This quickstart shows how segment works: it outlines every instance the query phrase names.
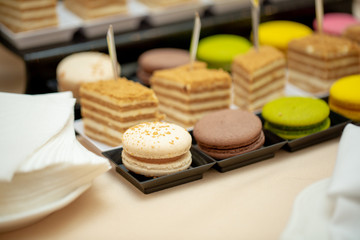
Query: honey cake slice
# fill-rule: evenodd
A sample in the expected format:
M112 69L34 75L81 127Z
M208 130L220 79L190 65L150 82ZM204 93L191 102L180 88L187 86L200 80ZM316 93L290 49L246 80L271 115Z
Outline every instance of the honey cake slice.
M58 25L58 18L56 8L57 0L31 0L27 1L21 0L15 0L11 1L7 0L0 0L0 22L1 22L10 29L15 32L20 32L38 29L47 27L56 26Z
M127 0L64 0L65 7L83 19L86 20L94 19L103 17L116 15L123 14L127 13Z
M278 97L284 95L285 84L286 82L285 76L286 62L284 54L279 50L270 46L262 46L257 50L253 48L246 53L235 57L232 64L232 69L231 71L234 83L233 87L234 93L234 104L243 109L251 111L260 110L265 103Z
M121 144L121 138L126 129L132 126L145 122L160 120L164 117L159 113L158 100L153 90L133 81L122 78L116 80L111 80L85 83L80 86L80 95L81 113L84 126L84 131L86 135L93 139L111 146L117 146Z
M159 104L160 112L166 114L167 119L185 127L190 127L206 114L215 110L229 108L231 101L231 90L232 80L229 73L221 69L208 69L205 63L201 62L197 62L193 67L189 65L182 66L175 68L155 71L150 80L151 87L154 91L159 100Z
M346 38L321 34L313 34L301 39L294 40L289 43L287 56L288 62L288 78L290 83L308 92L316 94L327 94L332 84L338 79L345 76L360 73L360 63L359 58L360 54L359 47L356 43Z

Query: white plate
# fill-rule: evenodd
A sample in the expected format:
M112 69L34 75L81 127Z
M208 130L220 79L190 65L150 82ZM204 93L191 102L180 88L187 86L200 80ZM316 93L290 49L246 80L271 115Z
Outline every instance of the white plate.
M195 12L198 12L199 16L202 16L208 6L209 5L207 1L199 1L198 3L192 4L188 4L180 6L171 7L163 8L151 8L147 7L148 11L148 15L147 20L152 26L158 26L166 24L168 24L185 20L194 19L195 15Z
M15 33L8 29L6 26L2 25L1 29L4 36L9 42L13 43L16 48L20 49L24 49L46 45L51 44L66 42L72 40L74 33L80 28L81 24L81 19L65 9L63 3L59 1L57 5L58 20L59 22L58 26L23 32Z
M128 13L114 16L107 17L84 21L82 23L82 29L85 36L91 38L91 37L102 36L100 35L106 36L107 31L110 24L113 26L114 33L124 32L125 31L137 29L139 27L140 23L146 16L148 12L147 8L135 1L128 1Z
M23 213L10 216L0 217L0 232L4 232L13 230L21 228L36 222L45 217L51 213L62 208L72 202L91 186L91 184L85 184L62 198L54 202L36 209L31 209L26 212L21 212Z

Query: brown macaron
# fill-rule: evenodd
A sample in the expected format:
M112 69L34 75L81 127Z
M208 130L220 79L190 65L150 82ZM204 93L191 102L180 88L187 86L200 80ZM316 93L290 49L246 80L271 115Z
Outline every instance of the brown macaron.
M260 119L254 114L248 111L237 109L225 109L208 114L198 121L195 125L193 131L194 138L195 138L200 149L210 156L216 159L223 159L227 158L255 150L263 146L265 139L262 129L262 124Z
M146 51L139 56L138 63L137 76L142 83L149 85L149 80L153 72L157 70L172 68L182 65L184 65L190 62L190 55L188 51L182 49L172 48L157 48Z

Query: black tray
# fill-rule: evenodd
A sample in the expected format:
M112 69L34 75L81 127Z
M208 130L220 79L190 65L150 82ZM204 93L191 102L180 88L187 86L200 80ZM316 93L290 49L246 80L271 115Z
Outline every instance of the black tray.
M275 156L275 152L286 144L286 140L283 139L269 131L264 130L265 140L263 147L253 151L228 158L220 160L217 160L208 155L200 150L194 137L193 138L193 147L204 154L208 158L216 162L213 167L220 172L225 172L251 164L264 160L271 158ZM190 133L192 134L192 130Z
M315 144L323 142L327 140L329 140L338 136L341 135L341 134L343 130L346 125L347 124L351 122L351 120L340 115L332 111L331 110L329 116L331 123L331 124L329 128L325 130L300 138L292 140L288 140L284 146L283 145L283 149L288 150L286 151L292 152L311 146ZM259 116L263 122L264 120L261 115Z
M206 157L203 153L192 147L190 150L192 155L192 162L191 166L187 169L170 175L163 176L155 178L147 177L142 175L136 174L128 170L122 163L121 152L122 154L122 148L119 148L104 152L101 153L114 163L116 167L116 171L136 187L141 191L146 194L158 191L176 186L182 184L200 179L203 177L203 173L212 167L215 163L215 161Z

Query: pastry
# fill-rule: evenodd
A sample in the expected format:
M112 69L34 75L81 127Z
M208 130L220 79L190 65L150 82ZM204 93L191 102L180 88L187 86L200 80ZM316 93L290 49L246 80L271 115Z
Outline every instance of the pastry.
M283 95L284 95L285 83L285 73L286 63L284 54L279 50L270 46L260 46L258 50L253 48L246 53L235 57L232 66L232 71L234 95L234 103L241 108L252 111L261 110L262 106L267 102Z
M205 64L201 62L196 62L193 67L189 65L182 66L175 68L155 71L150 81L151 86L159 100L159 107L161 112L166 114L167 120L177 123L184 127L192 127L194 123L207 113L220 109L229 108L231 100L231 86L232 80L229 73L220 69L207 69Z
M166 175L181 171L187 169L191 165L192 159L190 150L192 139L189 133L183 128L177 125L164 122L149 122L137 125L130 128L125 132L122 138L123 145L122 158L122 162L127 169L138 174L150 177L154 177Z
M352 25L351 25L346 28L343 33L342 36L356 42L356 43L360 44L360 23Z
M80 17L85 20L89 20L103 17L116 15L123 14L127 13L127 0L64 0L64 4L66 8Z
M79 53L75 53L68 56L61 60L57 67L56 71L58 86L58 91L72 91L74 97L79 101L79 89L81 84L87 82L93 82L101 80L113 80L114 76L112 67L112 63L110 57L106 54L98 52L81 52ZM117 66L120 72L120 65Z
M190 55L188 51L182 49L172 48L157 48L146 51L140 55L138 59L138 63L137 76L140 82L146 85L150 85L149 80L152 74L156 70L172 68L182 65L184 65L190 62Z
M158 100L152 90L140 84L124 78L120 78L117 80L101 81L82 84L80 88L80 100L82 120L84 125L84 131L86 135L93 139L111 146L117 146L121 144L121 136L128 128L143 122L158 120L163 118L158 109Z
M0 0L0 23L2 23L14 32L21 32L49 27L53 27L58 25L58 17L56 8L57 2L56 0L34 0L30 1L16 0Z
M329 99L329 103L330 109L348 118L356 121L360 121L360 75L353 75L342 78L338 80L331 86L330 90Z
M359 23L359 21L354 17L351 14L345 13L331 12L333 13L328 13L324 14L323 19L323 25L322 27L323 33L334 35L341 36L346 28L354 24ZM314 18L313 24L314 30L318 30L317 24L317 20L315 19Z
M297 97L291 96L289 97L281 97L270 102L265 105L262 110L262 117L265 119L264 128L272 132L285 139L289 139L290 140L300 138L329 128L330 122L329 114L330 112L329 107L324 100L308 97Z
M255 150L263 146L265 139L262 129L262 124L260 119L252 113L244 110L234 109L227 109L218 111L208 114L199 120L195 125L193 130L193 134L200 149L210 156L216 159L223 159L227 158Z
M282 51L286 52L289 42L295 39L302 38L309 35L313 32L312 29L305 25L297 22L291 21L279 20L274 21L270 21L262 23L259 26L258 32L259 36L259 45L267 45L275 47Z
M322 34L314 34L303 38L291 41L289 44L287 55L288 59L288 78L289 82L305 91L315 94L327 94L332 84L338 79L345 76L360 73L360 49L358 45L352 41L341 37L333 36Z
M240 36L228 34L217 34L219 35L214 35L200 39L198 46L197 59L207 63L209 68L221 68L227 71L230 71L232 61L235 56L246 52L251 48L251 43L245 38Z

